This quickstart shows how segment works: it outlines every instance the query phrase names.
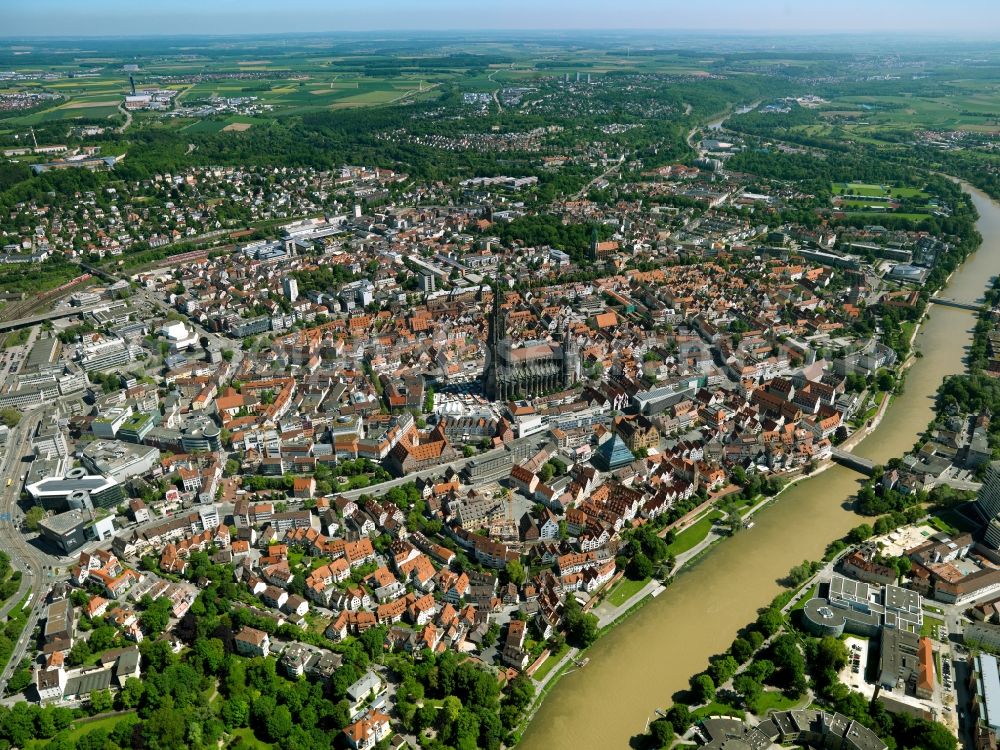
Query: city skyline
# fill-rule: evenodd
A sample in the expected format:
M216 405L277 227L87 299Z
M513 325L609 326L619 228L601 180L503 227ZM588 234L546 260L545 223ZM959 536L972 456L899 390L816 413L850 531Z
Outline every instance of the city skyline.
M946 4L924 0L889 0L876 4L850 0L831 6L775 0L757 0L751 3L722 0L708 9L674 1L624 0L612 6L592 0L577 2L570 13L562 3L515 0L505 3L470 3L459 0L429 0L417 3L400 0L375 0L362 6L316 0L294 0L277 8L264 0L214 0L208 3L185 0L167 3L156 0L137 6L124 0L97 0L83 4L70 0L36 0L0 10L0 25L6 38L41 36L104 36L229 35L272 33L387 31L621 31L625 30L734 33L867 33L990 36L1000 31L1000 6L985 0L968 0Z

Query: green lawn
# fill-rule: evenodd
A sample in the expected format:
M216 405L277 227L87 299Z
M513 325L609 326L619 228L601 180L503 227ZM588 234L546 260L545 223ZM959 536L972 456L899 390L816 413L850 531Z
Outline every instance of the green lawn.
M83 719L73 722L68 731L67 736L74 744L84 735L96 729L103 729L109 732L120 722L134 716L135 711L122 714L100 716L90 719ZM31 740L25 747L25 750L37 750L48 744L51 740L43 739Z
M714 510L677 535L674 541L668 548L671 554L677 555L690 550L706 538L715 521L722 517L721 512Z
M955 529L942 518L938 516L930 516L927 522L937 530L950 535L953 535L957 533Z
M232 732L233 737L238 737L242 738L242 742L240 746L241 750L269 750L274 746L269 743L261 741L255 737L252 729L248 728L242 728Z
M569 645L564 643L562 647L557 651L551 654L546 660L535 672L532 676L533 679L540 681L554 668L569 650Z
M923 636L928 636L937 639L937 628L945 623L944 621L938 618L930 617L925 614L920 633Z
M3 345L3 349L5 349L25 344L28 340L30 336L30 328L22 328L6 336Z
M873 197L886 197L890 194L887 189L880 185L860 183L836 183L831 187L834 194L842 194Z
M859 211L857 212L851 212L851 216L870 218L874 219L883 216L891 216L895 218L900 218L912 221L922 221L930 218L930 214L926 213L910 213L888 212L873 212Z
M704 718L715 715L734 716L741 719L745 718L745 712L725 704L713 701L713 702L695 711L691 711L691 718L696 723Z
M755 702L754 711L758 716L765 716L769 711L776 710L787 710L799 703L799 699L791 699L786 697L782 692L775 690L765 690Z
M813 598L815 598L818 592L818 584L813 586L809 592L798 601L791 611L794 612L803 609L807 601Z
M954 508L942 512L930 518L931 524L940 529L935 522L935 520L951 528L950 533L956 534L960 531L973 532L978 529L978 525Z
M607 598L608 602L616 606L620 606L637 593L648 583L650 579L646 579L635 581L624 576L615 586L609 594Z

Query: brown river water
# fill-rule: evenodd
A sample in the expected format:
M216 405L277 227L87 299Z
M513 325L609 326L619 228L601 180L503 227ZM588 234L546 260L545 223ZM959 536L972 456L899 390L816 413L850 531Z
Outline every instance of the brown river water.
M708 658L728 647L740 627L754 619L758 608L768 603L781 590L777 580L802 560L820 558L827 544L864 520L850 510L850 501L860 482L860 475L836 465L791 487L755 517L755 527L718 544L689 570L678 575L672 586L604 636L588 651L589 665L563 676L545 699L518 746L524 750L604 750L623 747L655 717L654 709L669 707L671 694L686 687L689 676L706 668ZM970 343L974 313L933 305L914 343L924 356L915 360L906 377L904 394L895 399L877 428L855 448L855 452L879 462L904 454L931 420L934 395L943 377L963 371L963 358ZM981 216L978 225L984 243L953 276L941 296L972 302L980 299L991 277L1000 273L1000 205L967 185Z

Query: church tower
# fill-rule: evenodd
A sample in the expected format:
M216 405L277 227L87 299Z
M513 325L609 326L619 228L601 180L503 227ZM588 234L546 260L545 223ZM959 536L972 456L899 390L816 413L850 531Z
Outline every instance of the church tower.
M495 281L492 285L493 295L491 311L488 317L488 329L486 347L486 360L484 368L482 384L485 395L492 400L496 400L504 396L498 392L500 379L499 374L501 341L505 334L505 321L502 308L501 299L502 294L499 282Z
M566 389L580 381L581 375L581 363L579 349L576 338L572 333L569 319L567 318L563 332L562 353L562 387Z

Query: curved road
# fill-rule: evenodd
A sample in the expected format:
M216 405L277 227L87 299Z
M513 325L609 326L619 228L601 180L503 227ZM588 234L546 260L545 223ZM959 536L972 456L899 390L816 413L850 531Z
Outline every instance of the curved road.
M125 132L130 126L132 124L133 118L131 111L125 108L124 103L119 105L119 110L126 116L126 122L114 130L120 134Z
M41 417L40 410L23 415L18 426L12 429L8 442L9 446L0 476L0 538L4 550L10 556L12 565L22 571L22 583L18 591L0 610L0 616L5 617L30 591L32 611L25 628L15 645L11 658L0 673L0 693L6 688L6 684L16 666L24 656L33 630L41 611L39 605L46 584L45 561L43 554L26 541L15 521L19 514L17 503L21 487L20 475L22 471L21 457L29 452L31 437ZM12 483L7 486L8 478Z

